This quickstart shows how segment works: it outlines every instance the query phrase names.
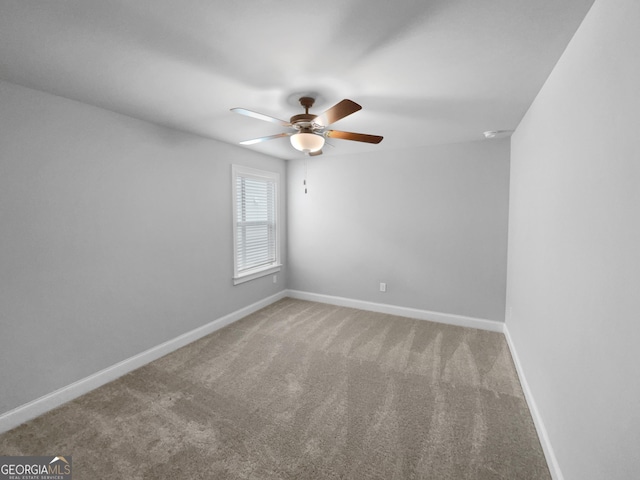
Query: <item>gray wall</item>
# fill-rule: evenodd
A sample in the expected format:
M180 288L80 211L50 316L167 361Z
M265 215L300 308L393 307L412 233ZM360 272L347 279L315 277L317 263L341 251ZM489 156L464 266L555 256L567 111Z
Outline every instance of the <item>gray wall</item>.
M597 0L512 138L507 324L527 379L566 480L632 479L640 475L640 114L640 3L636 0L603 1Z
M287 273L282 271L277 285L268 277L232 287L231 166L232 162L279 172L285 178L285 162L221 143L171 130L62 98L0 82L0 413L11 409L284 289ZM285 204L280 217L285 218Z
M509 140L494 140L399 151L313 158L307 160L308 195L304 193L303 180L305 172L305 160L289 161L288 170L290 288L310 292L486 319L504 321L509 165ZM380 281L389 284L387 293L378 292Z

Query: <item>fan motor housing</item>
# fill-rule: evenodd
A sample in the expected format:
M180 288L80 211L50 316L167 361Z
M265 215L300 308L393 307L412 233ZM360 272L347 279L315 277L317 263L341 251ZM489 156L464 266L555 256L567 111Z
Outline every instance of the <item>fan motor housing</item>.
M293 127L297 129L312 128L313 126L313 120L318 116L311 114L305 113L301 114L295 115L291 117L290 122Z

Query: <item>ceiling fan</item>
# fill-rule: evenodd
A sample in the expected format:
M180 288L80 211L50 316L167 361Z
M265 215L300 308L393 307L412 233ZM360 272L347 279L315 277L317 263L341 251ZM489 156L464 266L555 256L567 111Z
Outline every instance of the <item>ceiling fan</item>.
M315 98L303 96L299 100L306 113L292 116L288 122L263 114L242 108L231 108L233 112L265 121L271 122L292 129L292 131L253 139L240 142L241 145L250 145L278 138L289 137L293 147L306 154L312 156L320 155L325 142L325 138L335 138L377 144L383 140L382 136L348 132L327 129L328 126L361 109L360 105L348 99L343 100L319 115L310 114L309 109L313 106Z

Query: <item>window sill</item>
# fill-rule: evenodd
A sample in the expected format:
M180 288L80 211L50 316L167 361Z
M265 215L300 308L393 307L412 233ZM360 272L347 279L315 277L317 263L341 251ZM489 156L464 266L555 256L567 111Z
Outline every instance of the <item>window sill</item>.
M249 271L239 276L233 278L233 284L238 285L255 279L275 273L281 271L281 263L276 265L271 265L260 269L254 270Z

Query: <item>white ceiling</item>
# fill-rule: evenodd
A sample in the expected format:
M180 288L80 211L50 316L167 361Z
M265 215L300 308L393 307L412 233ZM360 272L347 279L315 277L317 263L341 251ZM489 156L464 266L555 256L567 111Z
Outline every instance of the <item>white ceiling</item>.
M323 151L328 155L404 148L483 139L482 131L515 129L594 0L326 0L322 2L275 0L0 0L0 79L88 103L145 120L230 143L285 131L280 126L229 112L231 107L242 107L284 119L303 111L296 102L300 93L316 92L320 97L310 113L319 113L346 97L363 105L364 109L334 124L335 129L385 136L379 146L334 139ZM286 159L302 158L285 137L245 148Z

